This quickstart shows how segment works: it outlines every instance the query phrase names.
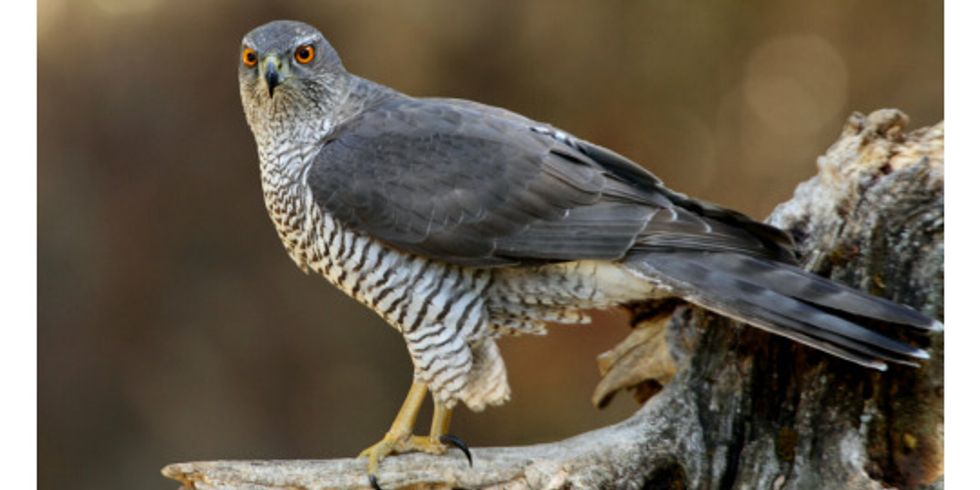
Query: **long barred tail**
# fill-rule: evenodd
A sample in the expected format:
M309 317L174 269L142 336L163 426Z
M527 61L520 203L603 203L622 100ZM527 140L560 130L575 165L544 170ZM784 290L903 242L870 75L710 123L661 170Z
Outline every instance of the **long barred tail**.
M645 252L626 259L627 266L673 288L678 295L694 304L868 367L885 370L888 362L917 366L917 361L930 358L927 352L873 331L861 325L870 320L911 327L923 331L942 330L943 324L906 306L867 294L787 264L735 253L681 251Z

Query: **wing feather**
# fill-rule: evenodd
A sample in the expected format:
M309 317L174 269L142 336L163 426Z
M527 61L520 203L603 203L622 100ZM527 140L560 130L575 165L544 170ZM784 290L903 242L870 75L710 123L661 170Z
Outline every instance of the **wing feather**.
M377 238L400 250L460 264L489 266L585 259L621 259L634 247L688 247L712 250L734 250L770 256L773 248L791 247L791 242L759 237L736 226L743 217L671 192L651 173L617 154L504 110L448 99L418 99L395 94L334 129L315 158L306 179L319 206L347 226Z

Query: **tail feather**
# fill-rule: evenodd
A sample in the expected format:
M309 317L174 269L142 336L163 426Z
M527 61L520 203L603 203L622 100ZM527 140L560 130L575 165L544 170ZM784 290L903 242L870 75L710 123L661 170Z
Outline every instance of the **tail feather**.
M868 318L876 319L894 324L910 326L924 330L933 330L937 321L909 307L853 289L844 287L838 283L787 264L769 261L747 255L737 256L739 260L731 260L731 254L711 254L701 258L708 267L719 267L757 285L806 302Z
M928 354L924 351L901 344L909 350L904 357L894 350L881 348L876 344L862 342L800 321L795 318L745 302L740 302L740 309L749 313L752 318L736 318L773 333L784 336L818 349L825 351L850 361L884 371L886 366L882 361L917 366L916 362L909 360L909 357L917 359L928 359ZM721 307L719 312L724 314L729 309ZM709 309L713 309L706 305L701 305ZM889 338L889 342L897 342Z
M847 287L796 268L791 265L734 253L706 253L678 251L644 253L627 260L627 265L674 289L676 294L695 304L862 365L884 371L887 362L917 366L916 361L929 358L927 352L871 330L858 323L864 318L929 330L937 322L912 309ZM841 317L840 312L851 314L849 318Z

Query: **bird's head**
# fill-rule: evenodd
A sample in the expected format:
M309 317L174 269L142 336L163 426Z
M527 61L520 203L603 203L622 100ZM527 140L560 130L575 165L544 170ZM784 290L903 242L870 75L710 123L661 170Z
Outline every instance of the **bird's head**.
M250 117L261 112L263 116L286 115L293 117L302 117L305 112L314 113L332 109L323 105L337 100L344 89L349 75L344 68L335 50L319 31L313 27L298 21L279 20L265 24L254 29L243 38L239 62L239 82L243 106Z

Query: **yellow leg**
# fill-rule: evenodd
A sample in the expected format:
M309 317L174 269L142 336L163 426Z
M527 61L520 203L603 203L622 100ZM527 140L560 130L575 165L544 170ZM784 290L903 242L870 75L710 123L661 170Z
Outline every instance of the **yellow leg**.
M385 437L391 436L398 438L402 438L411 434L416 422L417 416L425 399L425 396L428 390L426 384L414 382L411 387L395 419Z
M452 409L446 408L435 402L434 405L434 411L429 438L437 440L448 433L452 416Z
M372 488L381 489L375 476L381 460L389 454L419 451L434 454L442 454L447 450L446 442L463 451L472 467L472 458L468 447L459 439L448 434L452 416L452 409L445 407L434 400L434 410L429 436L416 436L412 435L418 413L428 390L426 384L414 382L394 421L382 440L361 452L359 456L368 458L368 475Z
M473 463L472 455L467 445L463 441L456 437L449 434L449 428L452 417L452 409L443 406L434 400L435 406L432 423L428 440L428 444L442 446L442 452L449 445L454 446L464 453L471 467Z
M427 392L427 385L415 382L411 387L394 421L382 440L361 452L359 457L368 457L368 473L372 475L376 473L379 462L386 456L397 451L402 444L410 439L418 414Z

